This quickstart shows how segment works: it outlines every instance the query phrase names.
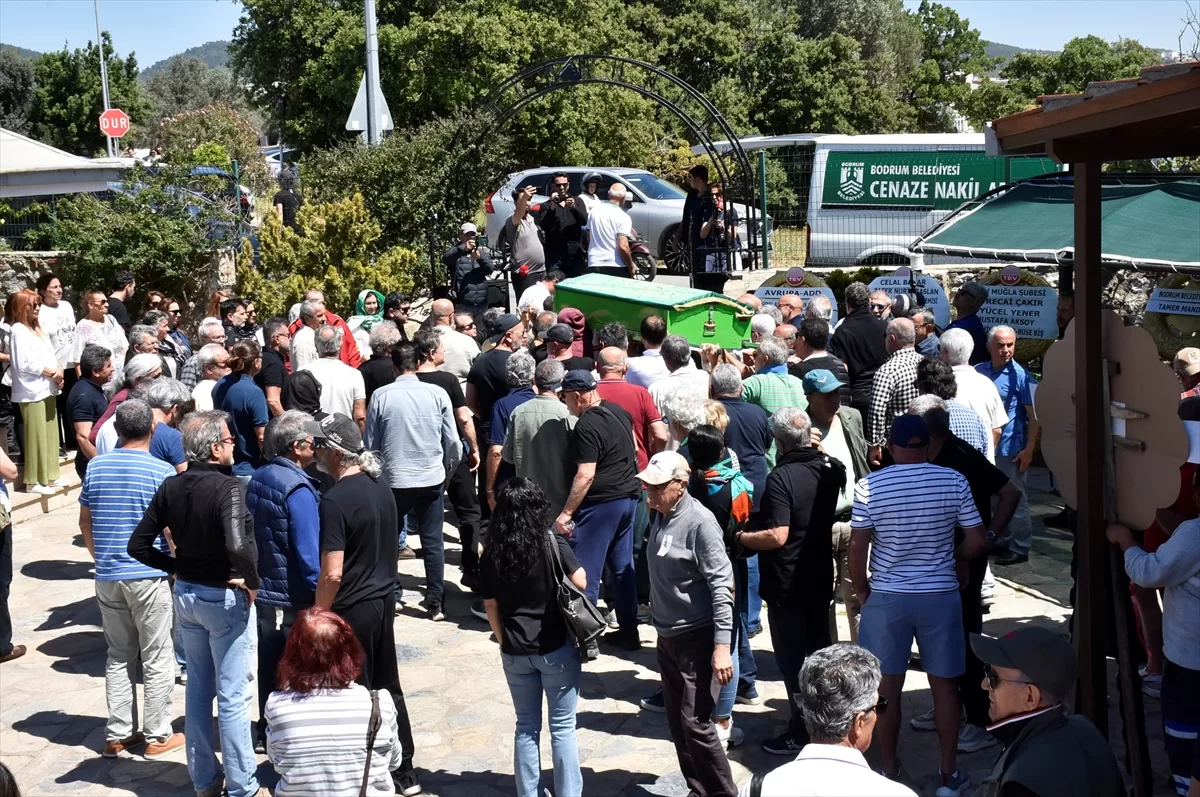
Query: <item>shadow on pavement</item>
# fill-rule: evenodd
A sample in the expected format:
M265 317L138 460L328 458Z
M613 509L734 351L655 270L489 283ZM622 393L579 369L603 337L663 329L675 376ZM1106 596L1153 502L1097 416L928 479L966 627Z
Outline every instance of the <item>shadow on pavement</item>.
M79 601L52 609L46 620L33 630L38 631L53 631L72 627L91 626L99 627L101 623L101 617L99 607L95 598L90 596Z
M48 581L64 581L87 580L91 579L93 574L93 564L83 562L73 562L62 560L42 560L26 563L21 569L22 575L34 579Z
M52 639L38 646L37 650L46 655L60 660L51 663L51 668L59 672L70 674L77 674L100 678L104 677L107 655L107 647L102 630L72 632Z

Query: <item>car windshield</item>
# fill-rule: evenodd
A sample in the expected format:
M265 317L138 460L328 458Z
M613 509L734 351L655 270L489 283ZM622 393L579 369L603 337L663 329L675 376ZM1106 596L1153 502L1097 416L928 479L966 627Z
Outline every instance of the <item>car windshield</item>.
M620 175L621 179L637 189L650 200L686 199L686 195L681 189L647 172L634 172Z

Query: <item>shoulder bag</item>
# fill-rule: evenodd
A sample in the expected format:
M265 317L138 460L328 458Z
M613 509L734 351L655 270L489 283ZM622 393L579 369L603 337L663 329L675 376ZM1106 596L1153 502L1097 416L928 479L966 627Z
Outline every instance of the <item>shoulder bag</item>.
M367 797L370 778L370 769L374 745L382 722L378 690L370 690L372 704L367 742L366 759L363 778L360 790L359 797Z
M547 531L544 542L551 586L558 609L581 654L581 658L586 661L586 652L588 644L600 636L606 628L606 623L600 611L570 579L564 570L553 531Z

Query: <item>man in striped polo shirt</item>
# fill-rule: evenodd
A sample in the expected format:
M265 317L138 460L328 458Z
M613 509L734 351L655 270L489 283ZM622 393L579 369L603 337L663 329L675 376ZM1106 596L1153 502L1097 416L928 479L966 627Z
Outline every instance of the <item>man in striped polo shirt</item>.
M916 638L933 697L941 763L937 797L960 797L970 784L965 772L958 772L956 760L960 706L955 680L965 670L965 642L963 633L959 570L965 576L966 562L986 552L989 542L967 481L960 473L926 462L931 437L925 420L915 415L900 415L892 421L888 447L896 464L862 478L855 487L849 565L856 593L862 601L859 643L880 658L883 677L879 692L890 706L878 719L884 774L893 777L900 771L896 753L901 716L900 699L912 643ZM955 547L955 525L964 529L963 542ZM868 548L871 574L867 578Z
M176 473L173 467L149 454L154 419L150 406L137 398L122 402L114 414L114 424L121 446L90 460L81 489L79 525L86 545L95 562L95 588L108 650L105 684L108 712L104 757L115 758L148 741L144 756L155 759L184 746L184 735L171 733L175 662L172 640L172 597L166 574L135 561L127 552L129 540L162 482ZM144 733L138 730L134 678L135 664L141 656L144 687ZM165 554L168 550L165 539L159 537L159 547Z

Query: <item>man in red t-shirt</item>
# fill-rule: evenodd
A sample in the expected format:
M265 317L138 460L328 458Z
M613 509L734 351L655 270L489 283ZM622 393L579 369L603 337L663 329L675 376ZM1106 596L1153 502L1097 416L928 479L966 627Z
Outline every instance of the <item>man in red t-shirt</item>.
M342 332L342 343L338 359L356 369L362 361L358 346L353 334L344 320L327 308L325 308L326 325L340 328ZM302 301L312 302L321 306L325 306L324 294L320 291L314 289L306 292ZM289 328L289 334L294 336L304 323L301 319L297 319Z
M637 445L637 457L639 472L647 467L650 456L664 449L668 438L668 429L650 393L644 388L624 381L627 359L624 351L616 347L608 347L601 350L596 359L596 369L600 377L597 390L602 400L613 402L627 411L633 419L633 429Z

